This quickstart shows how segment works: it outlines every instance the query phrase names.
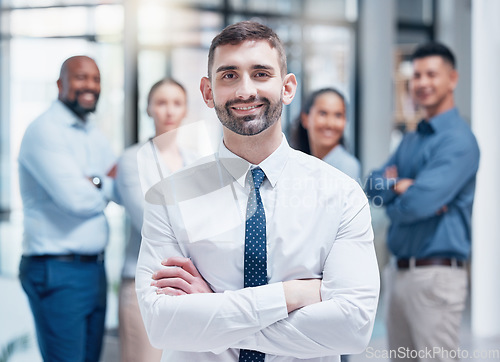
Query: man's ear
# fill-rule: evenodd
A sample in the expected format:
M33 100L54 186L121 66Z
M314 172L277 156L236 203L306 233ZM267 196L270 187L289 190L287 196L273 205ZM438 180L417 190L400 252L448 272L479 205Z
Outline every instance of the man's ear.
M202 96L205 102L209 108L214 108L214 102L210 79L206 77L202 77L200 84L200 90L202 94Z
M292 73L290 73L285 76L283 83L283 104L288 105L291 103L295 95L297 87L297 81L295 75Z
M456 87L457 86L459 77L458 73L456 69L452 69L450 72L451 87L453 91Z
M62 80L63 79L59 78L56 83L58 88L59 94L63 93L62 92L63 87Z

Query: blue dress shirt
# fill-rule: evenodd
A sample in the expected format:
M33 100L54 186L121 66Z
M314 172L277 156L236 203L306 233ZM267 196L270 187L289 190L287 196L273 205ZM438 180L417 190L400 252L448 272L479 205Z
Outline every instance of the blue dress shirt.
M108 226L104 211L109 200L118 201L115 192L114 180L106 176L116 161L110 146L104 136L90 120L82 121L60 101L55 101L50 108L29 125L23 138L19 156L19 178L24 214L24 229L23 248L24 255L57 254L77 253L82 254L95 254L103 251L108 241ZM102 188L98 189L89 181L88 176L99 176L102 181Z
M367 182L366 190L374 206L384 206L391 221L388 237L388 245L391 252L399 258L455 257L462 260L469 258L471 246L471 220L476 174L479 164L479 150L477 142L469 127L459 114L457 109L453 108L432 118L428 122L421 122L417 131L406 134L395 153L382 168L372 173ZM399 179L388 179L384 177L385 168L392 165L397 166L399 178L409 178L415 181L404 194L398 195L391 189ZM447 211L439 212L443 207L447 206Z

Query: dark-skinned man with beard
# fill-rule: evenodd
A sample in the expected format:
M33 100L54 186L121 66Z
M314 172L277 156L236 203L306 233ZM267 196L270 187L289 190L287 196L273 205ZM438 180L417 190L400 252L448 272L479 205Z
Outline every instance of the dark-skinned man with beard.
M74 56L64 61L57 84L60 95L51 107L29 125L23 138L19 156L19 176L24 216L23 254L20 266L20 280L29 300L35 323L39 348L44 361L99 361L104 329L107 287L104 264L104 250L108 240L108 226L104 210L110 200L117 201L114 183L114 165L116 161L110 146L89 116L96 108L100 92L100 72L94 60L85 56Z

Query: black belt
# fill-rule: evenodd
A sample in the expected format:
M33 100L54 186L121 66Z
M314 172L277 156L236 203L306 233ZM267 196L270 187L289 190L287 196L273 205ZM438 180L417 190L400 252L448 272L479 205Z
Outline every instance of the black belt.
M397 269L409 269L412 265L416 267L427 266L449 266L464 267L466 263L462 260L458 260L454 258L426 258L422 259L415 259L413 265L411 259L397 259Z
M55 260L69 262L80 262L89 263L104 262L104 253L100 253L98 254L72 254L54 255L48 254L40 255L22 256L25 258L36 260Z

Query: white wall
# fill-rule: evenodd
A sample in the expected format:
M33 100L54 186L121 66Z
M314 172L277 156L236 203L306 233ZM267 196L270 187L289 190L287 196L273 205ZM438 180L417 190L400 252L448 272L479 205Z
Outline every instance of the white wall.
M473 0L472 30L472 126L478 140L481 151L480 168L478 174L473 219L472 289L472 330L474 334L480 337L500 336L500 239L498 228L500 223L500 194L498 183L500 176L500 141L500 82L500 0Z
M394 48L396 32L395 5L395 0L360 0L359 37L360 60L359 87L360 136L361 152L360 157L363 167L363 175L366 176L372 169L380 167L389 158L391 135L393 124L393 78ZM372 224L375 235L375 246L380 269L388 262L386 237L388 222L384 209L380 207L372 207Z
M438 0L437 5L436 36L436 40L440 41L449 46L455 54L459 76L459 82L455 92L455 99L461 114L467 121L471 121L471 46L471 6L471 0Z
M381 0L375 1L365 0L360 2L359 36L360 42L360 56L361 60L359 89L360 101L359 105L360 115L360 132L361 152L360 157L363 164L363 171L364 175L374 168L380 167L388 159L390 139L393 123L393 60L396 28L395 9L395 0Z

